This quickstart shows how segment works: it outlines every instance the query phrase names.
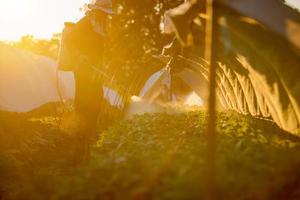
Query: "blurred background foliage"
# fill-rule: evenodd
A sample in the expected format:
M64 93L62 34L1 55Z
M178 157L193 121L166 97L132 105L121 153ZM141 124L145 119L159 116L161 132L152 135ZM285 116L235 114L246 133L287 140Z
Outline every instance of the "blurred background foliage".
M115 87L118 85L126 86L127 93L133 94L137 94L143 84L149 76L151 74L162 67L163 63L153 59L152 55L160 53L163 46L167 44L172 40L173 36L161 35L160 26L164 12L165 11L178 5L184 0L146 0L142 1L136 0L113 0L115 13L110 19L110 24L109 33L107 39L105 56L106 60L106 65L102 68L108 76L116 81L104 80L104 82L111 82L118 83ZM23 36L19 41L10 43L15 47L41 55L56 59L59 51L59 46L61 33L55 33L51 39L37 39L30 35ZM115 88L120 89L125 87Z
M122 85L126 85L130 93L133 94L137 93L150 74L161 68L163 63L161 63L153 59L152 55L160 53L163 46L170 42L173 36L162 35L160 29L160 24L165 10L169 9L178 5L184 1L180 0L146 0L142 1L134 0L115 0L114 3L116 15L112 17L111 22L110 31L108 35L108 40L106 48L106 57L108 65L107 73L112 73L109 77L114 77Z
M51 39L38 39L31 35L28 35L22 36L20 40L16 42L11 42L10 44L15 47L24 50L32 52L36 54L52 58L53 59L57 59L57 55L59 50L60 39L61 35L60 33L54 33Z

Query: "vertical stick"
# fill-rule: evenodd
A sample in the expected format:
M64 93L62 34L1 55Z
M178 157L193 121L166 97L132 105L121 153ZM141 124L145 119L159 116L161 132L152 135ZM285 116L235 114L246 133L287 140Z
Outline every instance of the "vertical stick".
M205 58L209 61L210 65L209 84L208 118L207 133L207 190L207 194L206 198L209 200L213 200L217 199L216 191L217 193L216 184L216 155L215 157L216 151L216 140L217 136L216 129L216 67L217 69L216 54L217 32L218 27L217 22L217 14L215 8L216 4L216 0L206 0L206 10L208 18L206 23L205 50Z

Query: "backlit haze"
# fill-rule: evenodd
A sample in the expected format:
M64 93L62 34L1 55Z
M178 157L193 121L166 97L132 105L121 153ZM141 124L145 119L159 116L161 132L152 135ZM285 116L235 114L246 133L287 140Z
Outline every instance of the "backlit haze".
M80 9L84 4L89 2L89 0L0 0L0 40L17 40L23 35L32 35L38 38L50 38L53 34L61 31L63 27L64 21L75 21L79 19L84 13Z
M89 0L0 0L0 40L17 40L23 35L32 35L37 38L50 38L53 34L61 31L63 27L64 21L75 21L79 19L84 13L79 10L84 4L89 2ZM286 2L290 5L296 8L300 9L300 0L287 0Z

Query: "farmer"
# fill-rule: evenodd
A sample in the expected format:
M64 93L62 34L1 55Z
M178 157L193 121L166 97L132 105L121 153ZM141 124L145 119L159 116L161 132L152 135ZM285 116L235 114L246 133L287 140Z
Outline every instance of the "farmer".
M97 119L101 109L101 101L103 101L103 93L101 77L96 71L103 65L103 61L104 43L107 32L106 31L108 16L113 14L111 0L96 0L89 4L85 16L74 25L65 41L67 47L76 51L74 58L78 63L74 70L75 80L75 109L78 116L78 135L82 136L82 142L89 140L91 138L96 137L96 131Z

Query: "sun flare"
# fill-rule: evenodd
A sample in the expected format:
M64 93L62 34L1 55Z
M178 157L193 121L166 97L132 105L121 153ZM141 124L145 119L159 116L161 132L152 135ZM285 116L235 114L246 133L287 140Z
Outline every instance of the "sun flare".
M53 33L60 32L63 27L64 21L74 21L79 18L82 14L79 8L90 0L0 0L0 25L1 29L0 34L0 40L18 40L21 36L26 35L32 35L38 38L47 38L51 37Z

